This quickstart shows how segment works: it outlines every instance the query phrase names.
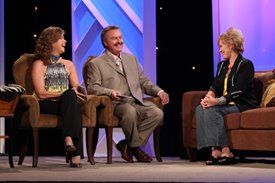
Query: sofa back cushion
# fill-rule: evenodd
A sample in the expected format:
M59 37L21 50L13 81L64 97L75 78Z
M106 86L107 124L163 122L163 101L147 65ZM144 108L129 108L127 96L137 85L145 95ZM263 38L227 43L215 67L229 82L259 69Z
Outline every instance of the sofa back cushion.
M254 83L255 93L257 100L257 105L259 106L261 102L263 94L263 83L260 79L255 77L254 79Z
M262 100L263 94L266 90L268 86L268 85L272 79L275 79L275 70L273 70L268 71L256 71L255 74L254 84L255 84L256 97L257 97L259 103L257 104L261 104ZM266 105L269 106L273 106L270 104ZM269 102L274 103L272 100ZM275 98L274 99L275 101Z
M255 74L255 78L256 78L262 82L263 84L263 86L262 91L264 92L268 84L267 84L271 79L275 79L275 70L271 70L269 71L256 71Z

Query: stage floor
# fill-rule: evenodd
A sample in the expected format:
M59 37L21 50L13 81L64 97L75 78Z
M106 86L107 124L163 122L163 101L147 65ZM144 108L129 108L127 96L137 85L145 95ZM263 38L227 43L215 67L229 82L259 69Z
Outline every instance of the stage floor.
M39 157L37 168L32 168L32 157L28 157L27 156L22 166L17 165L18 157L14 157L15 168L10 168L8 162L8 156L0 156L0 182L17 182L21 181L26 182L275 182L275 159L266 158L268 159L250 159L244 162L240 162L231 166L206 166L204 162L200 161L196 162L190 162L187 160L183 160L177 157L163 157L163 162L157 162L154 158L154 161L150 163L128 163L120 158L113 158L113 163L108 165L105 157L95 157L96 165L91 165L87 162L87 158L82 160L83 168L69 168L68 164L65 163L65 157Z

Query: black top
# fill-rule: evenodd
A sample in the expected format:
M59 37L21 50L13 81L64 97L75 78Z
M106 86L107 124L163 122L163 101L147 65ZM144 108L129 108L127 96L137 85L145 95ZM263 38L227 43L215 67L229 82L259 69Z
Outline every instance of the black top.
M234 64L228 77L227 84L227 93L228 94L224 95L227 104L233 101L237 106L241 112L245 110L257 107L257 101L254 89L254 67L253 63L249 60L245 58L240 54L239 54ZM228 68L229 64L229 60L224 60L218 63L218 68L216 76L212 85L210 88L216 95L217 98L223 96L224 82L225 78Z

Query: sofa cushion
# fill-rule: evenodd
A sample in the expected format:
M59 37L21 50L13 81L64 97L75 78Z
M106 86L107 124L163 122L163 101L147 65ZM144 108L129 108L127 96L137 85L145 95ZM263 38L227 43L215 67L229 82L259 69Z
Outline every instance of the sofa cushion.
M230 113L232 114L228 114L224 116L224 121L226 128L227 129L229 130L240 129L240 125L241 113ZM192 125L191 125L194 130L196 127L196 123L195 114L192 119Z
M232 114L228 114L224 116L224 121L225 125L228 130L239 129L240 127L240 125L241 113L230 113Z
M241 116L240 125L241 128L252 129L269 129L267 130L275 129L275 107L269 107L267 108L263 107L265 108L260 108L252 109L242 112Z

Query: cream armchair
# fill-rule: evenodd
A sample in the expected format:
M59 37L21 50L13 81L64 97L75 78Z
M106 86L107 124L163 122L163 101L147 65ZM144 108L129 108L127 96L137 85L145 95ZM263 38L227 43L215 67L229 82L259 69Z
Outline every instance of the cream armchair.
M98 138L98 129L101 128L105 128L107 143L107 163L110 164L112 163L112 156L113 128L118 127L119 127L119 118L113 114L113 105L111 100L110 97L106 96L99 96L101 100L100 104L98 107L97 115L97 119L93 136L93 142L92 140L93 146L93 152L95 152ZM157 161L161 162L162 160L160 152L160 136L161 126L164 124L160 124L154 131L153 139L154 143L154 148L155 154ZM96 56L90 56L84 64L82 72L85 85L87 86L87 81L88 63L93 60ZM163 105L161 103L161 99L158 97L147 97L149 98L145 98L145 100L150 100L156 104L160 109L163 109Z
M34 55L26 53L19 57L15 62L13 66L13 76L16 84L23 86L26 90L25 94L21 96L18 106L17 114L17 118L19 121L19 126L20 130L27 129L31 129L33 137L33 161L32 166L36 168L38 163L39 145L39 130L43 128L60 128L61 124L61 120L60 116L56 115L48 114L44 114L40 113L38 100L33 96L34 90L33 85L31 79L31 71ZM83 108L83 112L82 119L83 127L86 128L87 143L87 147L88 161L92 164L94 164L91 142L92 138L92 128L96 123L96 115L97 107L100 103L99 97L92 95L88 95L88 101L84 104ZM28 140L24 135L23 141L20 152L18 164L21 165L23 162L27 151L28 145ZM68 159L65 160L68 162Z

